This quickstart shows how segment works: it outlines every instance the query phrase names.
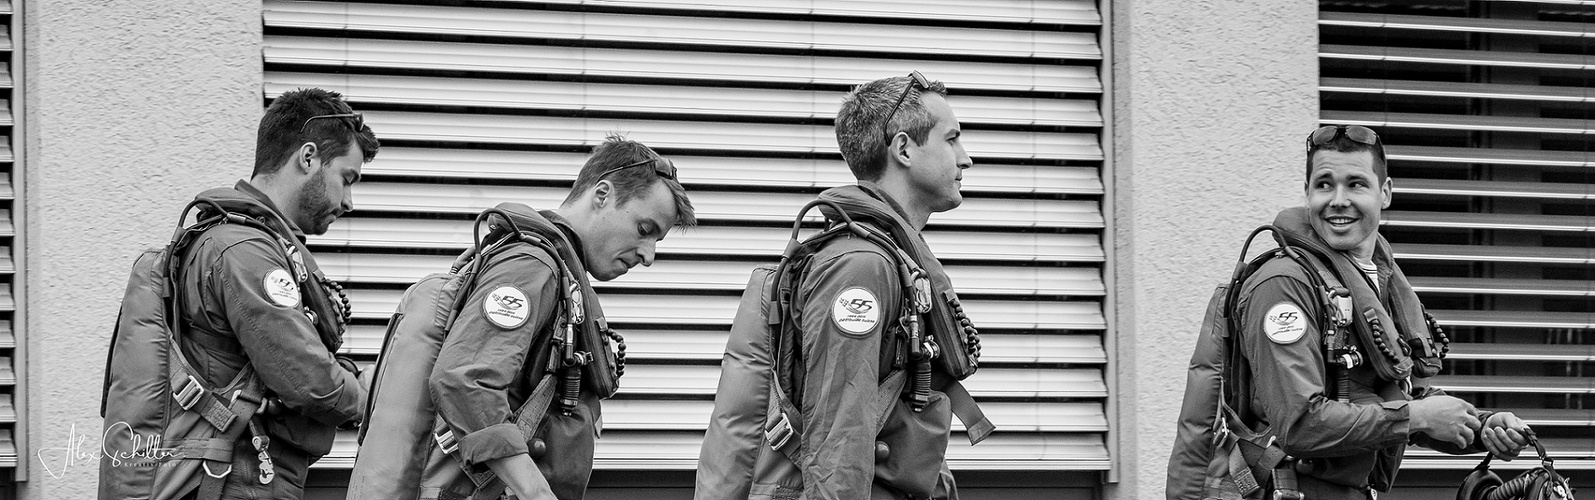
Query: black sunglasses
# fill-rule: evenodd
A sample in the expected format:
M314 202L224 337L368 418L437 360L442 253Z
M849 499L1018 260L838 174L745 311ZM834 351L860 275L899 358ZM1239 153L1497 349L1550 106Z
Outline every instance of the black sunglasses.
M613 173L629 168L643 165L652 164L654 172L660 177L673 180L676 180L676 168L670 159L661 157L655 157L624 165L607 170L601 174L596 178L601 179Z
M923 91L927 91L931 89L931 83L921 73L916 70L909 73L910 80L909 84L896 102L884 121L882 127L883 131L883 135L887 136L888 142L890 142L892 134L889 129L891 121L901 104L912 91L917 88Z
M359 133L363 127L363 116L359 113L343 113L341 114L334 114L314 116L306 120L302 125L300 131L302 133L306 131L311 122L320 119L336 119L348 126L356 133Z
M1352 125L1329 125L1321 127L1310 133L1306 140L1306 150L1310 153L1317 148L1332 142L1342 135L1355 142L1370 146L1380 146L1380 139L1377 133L1367 127Z

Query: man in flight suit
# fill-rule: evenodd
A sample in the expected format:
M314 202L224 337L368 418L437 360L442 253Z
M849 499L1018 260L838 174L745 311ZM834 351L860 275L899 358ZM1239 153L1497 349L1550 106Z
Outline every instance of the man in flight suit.
M266 448L276 478L261 485L262 465L246 432L235 446L232 468L222 489L222 498L300 499L308 465L330 451L336 427L358 422L367 397L351 361L335 356L349 309L340 287L324 279L302 242L306 234L324 234L333 220L353 208L351 186L360 179L362 166L377 154L378 140L337 93L311 88L287 92L273 101L259 124L255 167L251 177L229 189L212 189L199 196L218 198L232 197L256 201L285 220L292 235L269 234L241 224L221 224L201 235L183 258L181 323L189 327L179 346L211 384L225 384L248 366L253 368L268 399L261 420L270 445ZM289 275L302 271L311 277L302 292Z
M529 500L579 499L584 491L592 463L593 441L600 421L599 400L583 383L579 407L568 415L551 405L543 421L546 450L531 450L512 413L525 403L544 374L550 352L548 330L557 328L555 312L564 293L557 278L558 257L531 245L515 245L491 257L445 340L429 381L437 411L458 438L459 455L468 465L489 467L517 498ZM593 151L564 202L557 210L538 212L562 232L580 263L568 263L578 275L581 267L601 282L615 279L637 265L652 265L657 244L672 226L695 226L694 210L671 162L641 143L611 136ZM500 307L498 299L522 300L527 307ZM589 316L600 315L596 301L585 305ZM577 276L584 290L588 276Z
M1487 451L1507 460L1515 457L1526 444L1524 422L1510 412L1486 412L1430 386L1426 376L1382 377L1374 365L1398 366L1403 358L1422 364L1421 343L1395 346L1381 336L1358 338L1364 361L1346 371L1348 393L1335 398L1326 386L1326 365L1321 327L1327 314L1306 269L1286 258L1275 258L1244 282L1235 307L1240 319L1240 347L1250 367L1250 413L1257 419L1252 428L1269 426L1286 454L1294 458L1300 490L1310 500L1365 499L1390 490L1406 445L1412 443L1453 454ZM1383 145L1372 130L1355 126L1323 126L1307 139L1305 207L1284 210L1274 224L1283 230L1329 248L1328 265L1355 271L1342 274L1344 287L1364 289L1376 304L1356 303L1354 316L1379 316L1386 319L1369 332L1406 324L1406 330L1438 329L1426 320L1416 297L1377 230L1382 212L1391 202L1392 182L1387 176ZM1438 356L1433 356L1431 372L1438 367Z
M897 336L904 297L897 264L880 246L857 237L837 237L816 251L791 307L798 312L805 370L802 400L802 450L798 466L802 470L803 498L837 499L926 497L956 498L956 487L944 461L952 418L945 395L932 390L931 402L921 413L908 410L908 403L895 398L882 408L877 396L877 382L893 368L897 344L886 341ZM974 165L960 141L961 129L940 82L927 82L915 72L915 76L886 78L863 84L845 97L834 127L841 151L859 185L827 190L889 208L910 238L897 245L924 245L920 234L932 214L957 208L963 200L959 189L964 170ZM888 413L885 433L903 432L902 438L889 440L897 449L880 449L892 458L891 464L912 462L921 465L904 471L890 465L877 469L878 419L883 412ZM935 261L926 249L924 258Z

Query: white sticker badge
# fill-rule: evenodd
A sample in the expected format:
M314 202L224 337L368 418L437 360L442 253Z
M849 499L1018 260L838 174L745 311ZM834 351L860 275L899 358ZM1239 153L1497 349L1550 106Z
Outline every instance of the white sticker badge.
M851 287L840 292L833 301L833 321L844 333L855 334L864 334L873 330L878 322L880 305L874 295L869 291L860 287Z
M516 288L508 286L503 286L492 291L483 301L484 314L490 322L501 327L509 329L516 328L522 325L527 321L529 314L529 307L526 295Z
M263 286L267 296L276 304L287 307L294 307L298 305L301 299L299 289L297 284L286 270L279 268L266 274L263 280Z
M1306 319L1303 313L1296 305L1286 302L1281 302L1268 309L1263 323L1265 332L1272 341L1279 344L1291 344L1302 338L1305 332Z

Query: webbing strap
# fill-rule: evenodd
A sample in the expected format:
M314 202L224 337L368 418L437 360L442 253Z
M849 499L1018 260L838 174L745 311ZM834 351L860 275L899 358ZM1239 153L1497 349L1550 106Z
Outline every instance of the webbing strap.
M959 381L954 381L943 390L949 400L952 412L966 426L969 442L973 445L977 444L987 438L995 430L995 426L985 415L968 391Z
M233 425L221 433L219 437L211 440L221 443L222 448L208 451L202 466L202 474L200 484L195 500L219 500L227 477L231 475L233 448L237 440L249 426L245 425ZM237 397L230 409L234 415L246 415L245 420L251 417L259 407L259 401L251 401L243 397ZM216 473L210 468L212 462L217 462L227 467L226 472Z

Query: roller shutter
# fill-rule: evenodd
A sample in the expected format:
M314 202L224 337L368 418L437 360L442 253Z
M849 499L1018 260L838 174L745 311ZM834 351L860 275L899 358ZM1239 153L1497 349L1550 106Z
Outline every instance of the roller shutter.
M557 207L589 149L610 132L623 132L673 158L698 210L702 228L669 234L654 265L607 283L596 283L612 325L626 334L630 362L619 396L605 403L605 431L596 451L598 469L691 470L695 464L718 376L718 363L742 287L754 265L776 261L797 208L821 190L853 181L838 153L831 126L840 98L853 84L916 70L947 83L976 167L966 173L964 207L932 218L926 237L945 262L985 340L983 369L968 383L1000 431L977 448L958 435L949 453L955 470L1103 470L1107 469L1104 285L1100 16L1092 1L789 1L547 1L458 2L454 5L266 1L264 99L298 87L315 86L344 92L382 140L382 151L353 190L356 209L311 243L323 268L349 288L356 319L347 336L347 352L370 361L403 289L425 274L442 270L470 239L469 218L500 200ZM349 468L354 453L352 438L346 435L319 468Z
M26 374L25 333L26 320L21 304L25 303L25 282L22 262L25 256L24 233L17 229L25 227L23 210L22 127L22 52L21 41L23 3L19 0L0 0L0 56L0 123L0 172L0 244L5 247L0 253L0 308L0 468L9 469L14 480L25 480L27 476L27 461L18 458L27 447L24 405L27 395L23 380Z
M1595 261L1595 164L1592 160L1595 107L1595 10L1584 2L1471 2L1426 0L1411 3L1322 1L1320 14L1322 123L1376 126L1388 144L1390 174L1395 180L1395 199L1382 228L1426 305L1445 326L1454 342L1445 369L1435 383L1482 408L1513 409L1536 429L1562 469L1595 469ZM1479 457L1453 457L1413 448L1403 466L1409 469L1471 468Z

